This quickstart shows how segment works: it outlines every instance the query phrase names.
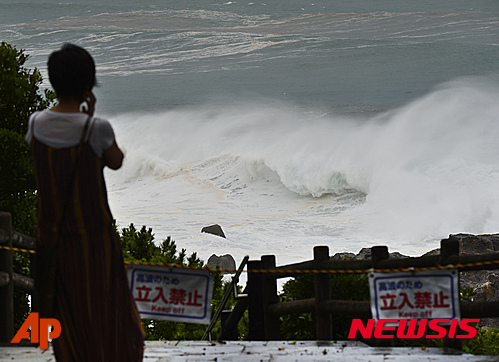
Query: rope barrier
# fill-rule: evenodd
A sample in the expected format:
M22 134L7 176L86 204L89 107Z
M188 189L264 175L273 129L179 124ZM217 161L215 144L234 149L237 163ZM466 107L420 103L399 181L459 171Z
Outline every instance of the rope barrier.
M129 262L125 261L126 266L127 265L135 265L156 266L174 268L188 269L199 270L203 270L211 272L220 274L223 273L235 273L238 271L235 269L220 269L212 268L207 266L203 267L193 267L179 264L167 263L149 263Z
M35 254L37 252L34 250L19 248L3 246L0 245L0 249L2 249L14 251L29 253Z
M471 263L460 263L455 265L424 267L392 268L394 269L353 269L337 270L315 269L304 269L300 270L284 269L253 269L245 272L252 273L287 274L367 274L372 272L383 273L406 272L426 271L450 269L457 269L466 267L485 266L499 264L499 258L498 260L486 261ZM162 266L164 267L203 270L219 274L224 273L228 273L232 274L237 272L237 269L222 269L212 268L207 266L203 267L193 267L184 265L169 263L149 263L125 262L125 264L130 265ZM0 249L22 252L33 253L34 255L37 251L26 249L3 246L0 245Z

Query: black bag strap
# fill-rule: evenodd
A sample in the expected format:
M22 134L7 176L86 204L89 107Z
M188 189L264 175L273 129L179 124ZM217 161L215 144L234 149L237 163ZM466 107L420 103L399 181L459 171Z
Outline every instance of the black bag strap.
M76 179L76 175L79 162L81 157L82 147L90 124L91 116L89 115L85 123L80 140L78 145L76 158L73 167L70 181L66 196L64 200L63 211L61 218L59 222L58 231L59 240L61 235L63 224L65 220L70 199L73 192L73 187Z

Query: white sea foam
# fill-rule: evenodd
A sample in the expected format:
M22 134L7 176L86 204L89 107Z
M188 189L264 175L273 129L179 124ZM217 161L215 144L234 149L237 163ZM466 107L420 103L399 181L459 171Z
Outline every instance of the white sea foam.
M469 79L452 82L424 97L389 115L372 152L368 157L373 169L370 180L365 204L353 212L364 213L375 218L374 222L363 223L367 235L394 240L414 241L444 237L449 233L466 232L476 233L498 232L499 193L496 188L499 181L498 141L499 131L498 115L499 107L496 101L499 94L498 83L483 80Z
M161 237L171 236L194 251L199 251L199 232L202 227L216 222L224 228L232 243L211 244L200 253L206 256L233 248L255 256L267 253L283 254L286 261L303 259L315 244L325 244L337 251L356 251L373 243L382 243L401 251L416 254L438 245L438 240L451 233L464 232L476 233L495 232L499 229L499 161L498 82L467 79L446 84L427 95L399 109L364 120L348 118L330 113L326 115L278 106L250 105L220 109L208 106L174 110L153 114L124 114L112 120L121 143L127 153L127 160L122 170L111 175L110 197L115 215L122 225L131 222L148 224Z

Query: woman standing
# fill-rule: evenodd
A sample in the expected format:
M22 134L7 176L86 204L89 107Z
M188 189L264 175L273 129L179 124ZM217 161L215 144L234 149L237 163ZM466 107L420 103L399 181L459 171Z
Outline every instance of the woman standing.
M37 267L35 273L35 283L39 296L41 317L57 318L61 324L61 336L52 342L56 358L61 361L138 361L142 359L144 335L138 313L128 285L119 238L114 229L112 216L108 203L103 171L105 165L115 170L121 167L123 155L115 140L113 129L107 120L93 117L96 99L92 92L96 82L94 61L87 51L75 45L67 44L50 55L48 63L49 79L57 95L58 103L54 108L31 114L26 140L31 145L37 179L38 203Z

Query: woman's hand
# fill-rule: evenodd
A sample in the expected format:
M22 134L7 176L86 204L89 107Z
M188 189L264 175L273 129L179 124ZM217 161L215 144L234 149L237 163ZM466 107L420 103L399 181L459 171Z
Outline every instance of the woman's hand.
M120 168L121 167L124 156L123 152L121 150L118 146L115 140L112 145L107 149L103 151L103 157L104 165L107 166L112 169L116 170Z
M82 112L88 114L89 116L93 116L95 109L96 98L94 94L90 91L84 94L84 99L81 108ZM85 105L86 102L86 107Z

